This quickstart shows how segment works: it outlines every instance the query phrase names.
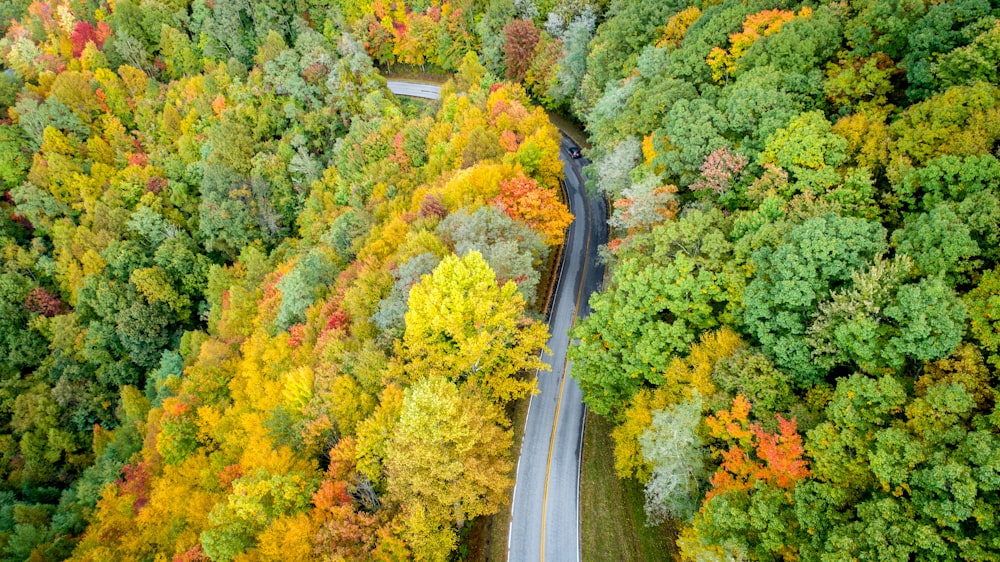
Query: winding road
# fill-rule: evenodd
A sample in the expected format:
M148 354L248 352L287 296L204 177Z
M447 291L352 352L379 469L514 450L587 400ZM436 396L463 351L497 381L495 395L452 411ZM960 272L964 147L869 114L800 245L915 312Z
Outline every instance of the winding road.
M565 170L565 185L568 205L575 218L568 230L549 319L551 337L547 344L552 354L542 357L553 370L537 373L540 393L531 398L518 464L512 507L512 518L508 539L508 562L549 561L575 561L580 559L579 496L585 410L579 385L569 375L572 364L567 360L566 353L570 342L568 333L578 319L589 315L589 295L599 288L604 275L604 266L597 261L597 247L607 242L607 207L602 197L588 197L581 173L584 160L573 160L568 151L576 145L563 134L560 154ZM430 84L390 80L387 87L397 95L437 99L440 87Z

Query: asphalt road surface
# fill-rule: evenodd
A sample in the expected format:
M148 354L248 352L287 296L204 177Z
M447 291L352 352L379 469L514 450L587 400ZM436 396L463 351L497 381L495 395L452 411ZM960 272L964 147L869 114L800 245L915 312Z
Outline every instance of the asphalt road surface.
M394 80L389 80L387 83L389 90L396 95L432 99L438 99L440 91L440 85L418 82L414 82Z
M602 197L587 197L581 172L585 159L573 160L568 153L576 145L563 134L560 155L564 163L568 205L575 218L568 230L549 321L551 337L547 345L552 354L543 357L553 370L537 373L540 393L531 398L517 469L508 546L509 562L552 561L576 561L580 559L579 520L579 487L585 411L579 386L569 375L572 366L566 357L569 340L568 332L578 319L589 315L589 295L600 287L604 274L604 266L597 261L597 247L607 242L607 207ZM393 94L436 99L441 88L434 85L390 80L387 85Z
M541 392L531 399L517 470L507 559L511 562L542 561L575 561L580 559L579 522L579 486L585 411L579 386L569 375L572 365L566 358L570 330L577 320L589 314L588 296L601 286L604 266L597 261L597 246L607 243L606 206L602 197L588 198L580 171L584 160L572 160L568 151L577 145L563 136L561 149L569 208L575 218L567 233L561 273L558 280L550 317L551 337L547 345L553 354L543 357L553 371L537 373Z

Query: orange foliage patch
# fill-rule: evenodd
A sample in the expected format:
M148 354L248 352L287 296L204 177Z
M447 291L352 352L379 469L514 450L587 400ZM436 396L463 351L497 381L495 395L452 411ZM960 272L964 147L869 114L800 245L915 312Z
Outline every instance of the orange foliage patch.
M751 406L744 396L736 396L730 410L723 410L705 420L715 438L738 442L725 451L721 452L722 463L710 480L712 487L706 495L706 501L718 494L733 490L751 490L758 481L787 490L810 474L806 461L802 458L804 451L801 435L797 431L795 420L787 420L778 415L778 432L773 434L764 431L758 423L749 424L747 419Z
M245 472L243 468L238 464L231 464L223 468L219 475L219 480L220 486L224 489L229 489L234 481L244 476Z
M812 9L804 6L797 14L791 11L778 9L766 10L748 16L745 20L742 32L731 34L729 38L730 46L728 51L718 47L713 48L706 60L713 72L713 79L719 80L733 72L736 68L737 63L749 50L752 45L760 38L777 33L784 24L798 17L812 18Z
M562 243L566 229L574 218L564 204L560 202L553 191L540 187L536 180L521 175L512 179L500 182L500 195L491 202L502 209L512 218L523 222L544 235L548 244L555 245Z

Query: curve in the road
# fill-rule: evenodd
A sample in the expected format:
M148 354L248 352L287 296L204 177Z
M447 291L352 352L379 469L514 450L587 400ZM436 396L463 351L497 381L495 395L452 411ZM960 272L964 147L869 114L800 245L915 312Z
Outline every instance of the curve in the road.
M581 171L583 161L572 159L568 151L576 145L563 134L560 156L564 163L567 203L575 218L568 229L549 319L551 336L547 346L552 353L543 357L552 371L537 373L540 393L530 399L523 440L518 461L508 542L508 561L514 562L554 560L559 561L578 560L580 556L579 523L579 489L585 411L580 390L575 380L568 376L572 367L565 354L570 344L569 331L577 320L589 314L589 295L600 287L604 274L603 267L597 260L597 247L607 242L607 208L603 198L587 196ZM434 84L390 80L387 87L397 95L436 99L441 88Z
M550 318L551 337L547 345L552 353L544 359L553 368L551 373L538 373L540 392L531 399L517 471L507 560L514 562L537 560L579 560L579 484L585 411L580 390L575 380L568 376L572 367L565 356L570 340L568 333L578 319L589 314L588 295L598 288L603 277L603 268L596 258L597 246L606 243L605 203L602 198L588 198L581 173L581 161L571 159L568 150L576 145L563 137L561 155L564 162L567 203L575 218L567 233L562 266Z

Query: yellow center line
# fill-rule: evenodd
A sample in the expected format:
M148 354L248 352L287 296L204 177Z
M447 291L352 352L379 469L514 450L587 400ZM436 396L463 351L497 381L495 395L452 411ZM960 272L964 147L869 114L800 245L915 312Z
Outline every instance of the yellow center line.
M545 535L549 481L559 416L568 366L568 357L565 357L564 363L550 441L546 469L543 492L542 516L540 530L540 561L545 562ZM585 214L584 218L584 225L587 230L583 267L580 272L580 283L574 309L573 318L570 329L574 328L577 317L586 279L586 273L589 260L589 251L591 240L591 231L589 219L590 214L589 201L584 193ZM567 356L569 346L570 341L567 345Z

